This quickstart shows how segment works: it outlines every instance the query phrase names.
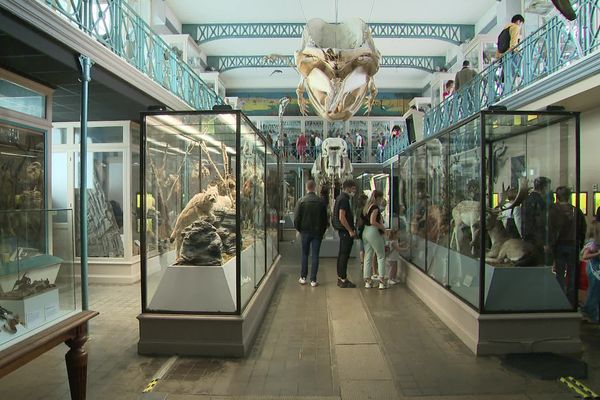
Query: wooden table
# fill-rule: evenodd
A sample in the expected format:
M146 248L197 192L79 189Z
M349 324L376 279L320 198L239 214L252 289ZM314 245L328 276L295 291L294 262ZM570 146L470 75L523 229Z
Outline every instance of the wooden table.
M37 334L26 339L0 352L0 378L10 373L58 345L64 342L70 349L65 356L71 395L71 400L85 400L86 396L87 366L87 353L83 346L87 340L87 321L99 314L94 311L82 311L69 318L53 325Z

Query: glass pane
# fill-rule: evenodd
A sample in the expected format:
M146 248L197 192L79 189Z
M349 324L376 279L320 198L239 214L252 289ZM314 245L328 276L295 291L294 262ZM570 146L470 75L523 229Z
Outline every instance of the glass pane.
M448 185L449 209L452 220L448 268L448 282L451 290L476 307L479 307L480 238L479 233L480 205L480 177L482 161L480 154L480 119L475 119L449 133L449 161Z
M93 257L106 257L117 258L124 257L123 234L123 210L124 198L123 175L123 152L89 152L87 158L88 232L88 256ZM80 181L79 175L80 167L79 153L77 153L74 174L76 231L78 244L80 239L79 230L79 203ZM80 257L80 247L77 243L76 255Z
M45 113L46 97L42 94L26 88L10 81L0 78L0 107L6 108L12 110L40 118L45 118Z
M39 210L45 208L46 197L45 184L46 180L45 173L45 141L43 133L0 123L0 194L0 210ZM0 223L0 230L9 232L11 236L18 237L22 246L35 248L41 251L46 251L46 244L38 234L46 230L45 219L34 220L42 215L38 213L22 214L27 216L27 221L20 218L12 219L8 222Z
M255 136L249 133L240 135L241 158L240 183L240 211L242 224L241 229L242 240L241 265L241 292L242 310L253 294L258 283L257 277L255 274L257 268L259 268L256 264L258 259L259 245L257 241L257 228L253 225L257 222L256 217L260 212L260 202L257 196L260 191L258 187L261 173L257 155L258 151L255 140Z
M3 329L0 338L0 349L18 342L21 337L35 333L71 315L75 310L75 282L73 270L72 210L49 211L45 210L11 210L0 212L0 251L0 310L3 315ZM17 223L21 230L19 234L8 228L15 228ZM40 221L45 221L41 224L51 229L40 229ZM56 223L56 220L69 221L69 223Z
M131 209L133 214L131 218L132 246L132 255L135 256L140 254L141 241L140 232L141 228L140 223L141 214L140 205L140 152L139 148L140 138L140 130L138 124L132 124L130 133L131 137L131 160L132 164L131 169Z
M577 241L578 229L581 240L585 237L586 227L584 214L572 204L572 195L576 190L575 121L570 116L558 115L485 115L485 126L492 133L488 142L488 155L491 159L488 180L490 191L486 199L487 205L494 208L486 215L486 228L489 239L486 247L485 288L485 311L522 311L567 310L577 306L575 271L579 264L579 253L583 243ZM502 285L503 281L513 282L510 286Z
M124 127L120 126L108 126L104 127L88 127L88 143L123 143L123 131ZM76 127L74 130L74 140L77 145L80 141L80 128Z
M146 160L142 171L146 192L140 197L146 200L146 209L141 211L146 223L147 252L141 256L146 258L147 308L151 310L163 310L185 312L235 312L237 307L236 245L237 241L236 188L235 176L236 166L236 113L219 115L209 114L181 114L150 116L146 117Z
M427 273L440 283L446 285L448 281L448 251L449 239L450 213L447 206L448 202L447 177L448 145L448 135L427 142L427 161L428 165L427 188L430 203L427 209L426 235L427 239Z
M68 179L65 178L68 176L68 161L70 153L59 152L61 153L52 153L52 207L56 209L65 209L70 207L70 197L71 193L68 187ZM59 213L53 221L66 223L66 220L60 220L61 217L66 217L67 213Z
M427 193L426 180L427 173L426 168L426 146L421 146L414 151L411 155L409 163L410 200L408 204L407 213L411 238L410 245L412 262L421 269L426 269L425 251L426 247L426 215L429 202L429 197Z
M278 239L279 221L281 198L281 193L282 187L277 156L269 148L267 151L267 168L266 191L267 215L267 267L272 266L272 261L274 261L278 254Z
M67 144L67 128L53 128L52 131L52 144L55 145L63 144Z
M266 237L265 214L265 177L266 155L266 147L264 142L258 135L254 135L255 139L255 152L256 166L254 172L253 184L254 196L254 204L252 208L252 223L255 239L255 283L257 287L266 272Z

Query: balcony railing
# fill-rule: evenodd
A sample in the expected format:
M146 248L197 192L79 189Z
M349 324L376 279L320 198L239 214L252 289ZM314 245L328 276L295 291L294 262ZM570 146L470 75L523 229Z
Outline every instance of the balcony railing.
M152 31L149 25L126 4L121 0L37 0L65 17L75 25L110 49L140 71L195 109L211 109L214 104L223 104L223 100L199 77L185 61L178 57L177 53L158 35Z
M600 45L600 9L599 0L575 0L573 5L577 12L577 19L571 23L560 16L553 17L543 26L523 40L513 51L506 54L479 74L463 88L427 113L424 118L424 137L430 136L490 106L545 77L571 64L576 60L596 51Z
M280 148L275 148L278 152L283 162L288 163L314 163L316 156L321 155L321 147L308 146L300 152L295 146L291 145ZM351 163L365 163L384 162L383 153L379 154L378 153L376 148L372 148L370 154L367 147L360 148L349 145L348 148L348 156Z

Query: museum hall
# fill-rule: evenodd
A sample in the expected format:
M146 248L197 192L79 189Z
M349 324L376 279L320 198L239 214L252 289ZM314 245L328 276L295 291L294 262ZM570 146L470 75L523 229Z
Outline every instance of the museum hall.
M23 400L541 400L600 399L600 158L593 138L600 135L600 0L228 0L0 0L0 399Z

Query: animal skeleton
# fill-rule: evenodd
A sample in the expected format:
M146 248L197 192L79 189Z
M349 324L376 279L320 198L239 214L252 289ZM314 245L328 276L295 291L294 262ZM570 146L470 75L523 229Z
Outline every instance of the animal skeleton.
M341 182L347 179L351 179L353 169L348 157L347 150L347 145L344 139L340 138L328 138L323 141L321 146L322 150L320 155L316 159L313 165L311 172L316 181L318 186L329 185L334 185L336 181ZM334 191L332 186L329 192L333 198Z
M298 105L302 114L306 115L307 104L304 95L305 91L318 114L329 121L340 120L347 120L355 114L366 99L367 114L369 113L375 100L377 93L373 78L379 69L380 54L375 47L368 24L358 18L339 24L331 24L317 18L308 21L303 32L302 48L295 53L295 62L302 79L297 88Z

